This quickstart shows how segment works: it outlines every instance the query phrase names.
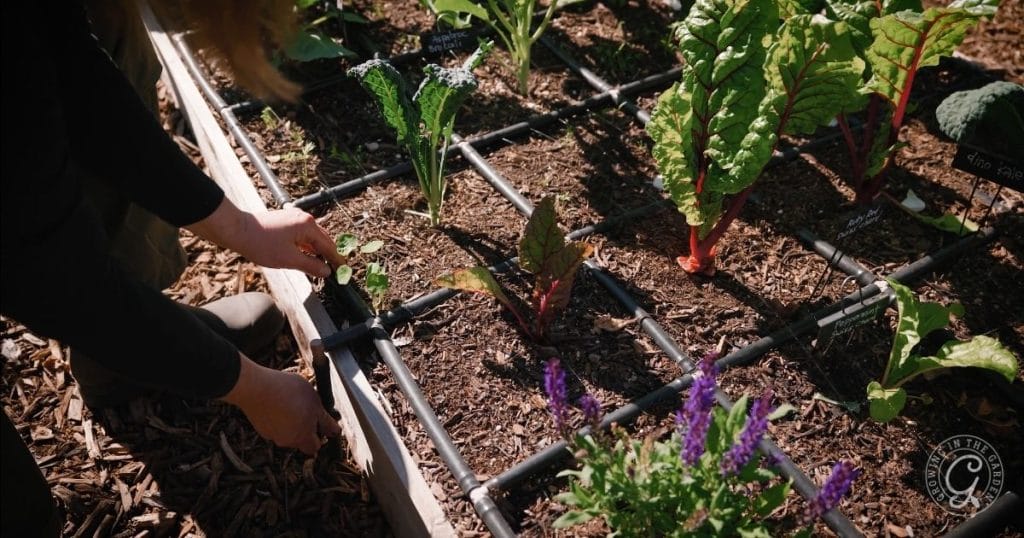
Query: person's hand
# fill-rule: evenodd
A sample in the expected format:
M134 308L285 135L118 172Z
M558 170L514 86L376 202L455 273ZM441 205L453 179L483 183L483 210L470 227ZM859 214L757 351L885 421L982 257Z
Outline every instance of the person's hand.
M312 276L328 277L332 268L344 263L344 259L337 251L334 242L323 228L319 226L311 215L297 208L291 208L255 213L242 212L226 197L217 209L206 218L187 227L193 232L222 246L234 250L259 265L274 268L298 269Z
M241 368L238 381L228 394L220 398L240 408L259 435L279 446L298 449L308 455L314 455L323 443L323 438L339 435L341 430L337 422L327 413L313 387L300 376L264 367L241 355Z

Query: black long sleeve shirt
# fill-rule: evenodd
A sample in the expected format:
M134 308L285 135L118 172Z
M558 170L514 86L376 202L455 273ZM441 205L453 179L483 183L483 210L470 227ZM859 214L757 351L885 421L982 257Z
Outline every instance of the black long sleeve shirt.
M82 171L110 182L141 206L175 226L189 225L210 215L223 199L223 192L175 146L91 34L84 7L69 0L43 2L5 2L2 7L2 177L0 280L2 284L0 310L37 332L82 350L106 367L138 383L188 396L212 398L226 394L238 379L239 355L232 345L167 298L126 275L108 255L107 240L98 216L82 198Z

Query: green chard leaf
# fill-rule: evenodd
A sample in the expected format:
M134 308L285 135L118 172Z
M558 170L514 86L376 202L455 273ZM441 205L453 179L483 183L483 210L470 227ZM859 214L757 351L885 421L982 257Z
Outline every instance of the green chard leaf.
M918 301L911 289L893 280L887 280L896 297L898 310L898 322L886 373L881 384L886 387L897 386L914 371L914 365L911 359L913 349L922 339L932 332L948 326L951 315L962 315L964 309L958 303L948 307L938 303Z
M381 249L384 245L384 241L380 240L371 240L359 248L359 252L365 254L375 253Z
M374 295L379 296L387 292L389 285L389 280L387 275L382 266L375 262L367 263L366 274L366 287L368 292Z
M766 55L764 44L778 23L777 9L773 0L697 0L687 17L675 30L686 63L682 82L662 95L647 128L655 143L654 155L664 179L664 186L692 226L701 226L701 238L707 235L720 213L723 195L738 193L754 181L770 155L774 140L771 136L772 128L760 115L759 105L765 94L762 69Z
M921 0L885 0L880 2L876 0L825 0L825 13L831 19L845 22L851 27L854 43L857 49L863 51L872 43L870 20L901 11L910 11L919 12L923 10Z
M906 403L907 396L905 390L901 388L894 388L888 389L883 387L876 381L871 381L867 388L867 396L869 400L869 412L871 417L878 422L887 422L899 415Z
M856 54L847 24L829 21L820 16L800 15L791 18L783 24L765 62L765 74L769 88L762 117L777 117L773 122L779 124L778 131L785 134L811 134L820 126L826 125L851 102L858 99L858 89L865 63Z
M989 369L1003 376L1007 381L1012 382L1018 369L1018 362L1016 356L995 339L984 335L978 335L967 341L950 341L943 345L934 356L922 357L917 358L916 370L913 375L938 368L961 367L975 367Z
M919 68L937 64L941 56L951 54L963 39L967 31L983 17L994 15L999 0L960 0L946 7L930 8L922 12L900 11L870 20L870 30L875 39L865 53L872 70L872 77L868 84L869 88L888 99L896 109L899 116L905 109L914 77Z

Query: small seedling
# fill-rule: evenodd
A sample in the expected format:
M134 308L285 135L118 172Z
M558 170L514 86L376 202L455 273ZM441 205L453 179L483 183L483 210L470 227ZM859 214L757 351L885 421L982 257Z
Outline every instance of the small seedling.
M362 244L354 234L343 233L336 236L336 249L339 254L346 258L346 263L339 265L335 272L335 280L340 285L348 285L355 271L349 262L362 255L367 255L379 252L384 245L383 240L372 240ZM365 289L370 296L373 308L378 312L383 308L389 286L389 279L382 265L377 262L368 262L365 269Z
M439 20L454 21L464 25L472 16L482 20L494 30L508 50L516 69L519 94L528 95L531 48L548 27L554 13L566 1L550 0L542 21L533 28L534 13L538 4L537 0L488 0L475 2L470 0L433 0L427 6L438 15Z
M948 326L951 315L962 315L964 311L960 303L947 306L936 303L919 301L910 289L890 279L889 284L895 292L898 309L898 322L886 370L880 381L872 381L866 388L872 418L880 422L888 422L897 416L906 404L907 394L901 386L920 374L941 368L964 367L976 367L992 370L1012 382L1018 369L1017 358L996 339L985 335L976 336L967 341L951 340L943 344L933 356L921 356L916 346L929 334Z
M535 275L535 284L530 303L534 316L533 324L528 323L520 311L503 291L490 272L484 266L464 269L440 277L434 281L439 286L491 295L510 310L524 332L536 341L543 342L547 339L546 329L555 316L568 305L572 287L578 268L593 253L593 246L583 242L566 242L556 223L553 197L546 197L535 207L519 245L519 260L521 267Z
M440 224L442 206L446 188L444 164L454 125L455 115L461 105L477 87L477 81L471 70L479 66L492 47L492 42L484 42L459 69L447 69L434 64L427 65L424 70L426 76L413 97L409 98L405 81L391 64L383 60L370 60L348 71L349 76L357 78L366 90L374 96L384 120L396 133L398 143L409 153L421 190L426 198L431 225L436 226Z

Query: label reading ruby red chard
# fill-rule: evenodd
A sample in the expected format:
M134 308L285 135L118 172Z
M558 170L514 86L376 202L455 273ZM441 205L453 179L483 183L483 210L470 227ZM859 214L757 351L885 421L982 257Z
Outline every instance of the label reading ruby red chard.
M871 226L880 220L883 215L883 207L878 200L869 205L858 209L840 218L840 228L836 235L836 241L841 240L851 236Z
M952 163L953 167L1020 192L1024 192L1024 166L1020 162L1019 158L1015 160L987 153L982 149L967 144L959 145ZM1020 149L1024 153L1024 148Z

